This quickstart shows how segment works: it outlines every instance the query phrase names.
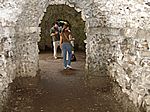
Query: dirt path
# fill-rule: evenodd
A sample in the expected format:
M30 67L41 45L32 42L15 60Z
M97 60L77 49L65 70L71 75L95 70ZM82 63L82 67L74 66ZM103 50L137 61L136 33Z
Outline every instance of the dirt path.
M3 112L124 112L122 106L117 102L113 96L112 89L112 85L108 77L94 78L96 79L87 80L85 77L84 69L85 61L85 54L83 53L77 53L77 61L72 63L73 70L63 70L63 68L62 59L53 60L52 55L53 54L49 54L45 53L46 54L40 54L40 67L41 71L40 73L40 77L34 78L28 78L16 79L13 84L10 85L9 96L7 103L4 105L4 109Z

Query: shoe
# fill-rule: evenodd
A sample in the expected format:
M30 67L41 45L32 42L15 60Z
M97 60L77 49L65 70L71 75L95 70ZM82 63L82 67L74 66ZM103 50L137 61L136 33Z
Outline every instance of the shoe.
M55 57L53 58L57 59L57 57Z
M64 67L64 70L68 69L66 68L68 67Z
M67 65L67 68L71 69L73 68L69 65Z

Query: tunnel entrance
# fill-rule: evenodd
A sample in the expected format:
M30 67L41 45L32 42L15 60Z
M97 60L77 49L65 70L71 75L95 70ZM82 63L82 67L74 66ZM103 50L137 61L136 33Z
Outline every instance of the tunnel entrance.
M52 51L51 46L51 38L46 34L50 34L46 27L50 28L52 26L47 26L49 22L49 16L44 20L43 27L42 26L41 19L46 15L45 11L48 5L57 6L53 4L63 4L68 5L75 8L75 10L80 10L82 14L82 18L86 21L87 44L86 45L86 65L88 70L92 70L92 73L102 71L108 71L112 77L114 77L122 88L123 92L127 93L132 101L137 105L147 107L149 108L149 93L149 72L147 68L149 67L149 32L148 21L147 21L149 17L147 7L141 4L131 1L132 2L127 1L122 4L122 1L114 1L84 0L80 0L80 2L75 0L54 0L50 1L46 0L38 1L32 1L28 1L20 2L13 3L12 8L11 12L7 13L10 15L1 19L2 35L3 39L2 40L3 44L1 50L1 76L2 88L8 87L8 84L12 82L17 77L26 77L30 76L35 77L39 68L39 50L42 51ZM52 84L54 85L53 90L55 90L59 97L64 93L59 94L59 90L62 86L67 87L62 92L71 88L73 92L78 91L78 80L74 82L71 78L67 77L60 77L56 74L59 73L63 74L60 62L58 60L58 65L53 66L52 63L56 63L52 60L46 62L51 65L44 68L51 70L40 74L44 77L43 73L44 74L51 75L52 73L53 77L49 79L51 80L46 82L47 75L41 86L48 89L50 95L55 93L51 93ZM51 23L58 19L62 19L71 22L69 18L78 17L79 12L76 16L71 13L73 12L68 11L61 15L66 15L66 17L59 17L54 14L50 16L53 17L50 22ZM76 49L82 49L82 43L78 43L84 41L77 41L76 45ZM37 106L41 109L37 109L43 111L43 102L45 103L45 99L38 102L43 101L40 106ZM29 104L26 108L23 103L19 108L21 111L23 106L26 109L31 109ZM71 72L77 76L80 74L76 70ZM76 90L69 86L70 82L74 83L70 86L77 86ZM29 97L31 105L35 103L32 99L34 97ZM83 69L85 65L81 66L78 64L76 64L78 68ZM4 8L9 9L10 3L8 5L4 5ZM45 32L39 36L40 32L40 28ZM57 72L51 67L59 67ZM11 102L15 108L19 101L16 101L16 104ZM56 8L56 12L64 9L62 8ZM138 13L138 17L135 18L135 13ZM96 91L99 91L100 89L96 87ZM38 99L42 98L40 93ZM63 101L68 100L67 98L61 100ZM27 84L31 85L27 79ZM22 81L19 81L20 85L22 85ZM78 29L74 30L79 33ZM69 91L65 94L68 96ZM102 69L108 67L110 69ZM81 71L80 75L84 74ZM7 18L10 17L11 21ZM41 42L39 41L42 36ZM16 98L21 101L20 98ZM143 40L143 35L145 39ZM48 44L45 42L50 42ZM83 48L85 51L85 46ZM94 106L93 104L90 108ZM48 38L45 38L46 35ZM47 85L50 85L48 88ZM49 41L45 40L49 39ZM62 102L58 102L61 104ZM134 7L139 6L141 7ZM65 80L70 79L67 81ZM56 88L55 83L57 86ZM104 91L105 93L105 86ZM19 92L21 91L17 90ZM55 103L55 97L54 100Z
M66 5L49 5L46 10L46 13L45 13L43 18L39 26L40 28L41 26L41 31L40 35L41 39L39 43L38 44L40 52L44 52L45 51L49 52L53 52L52 37L50 35L50 30L54 22L62 20L67 21L70 25L71 30L73 38L75 38L75 43L74 47L75 51L85 51L85 45L84 41L86 38L85 32L84 30L85 26L85 22L82 20L81 16L81 12L77 12L73 7L70 7ZM60 51L59 47L58 50L59 51Z

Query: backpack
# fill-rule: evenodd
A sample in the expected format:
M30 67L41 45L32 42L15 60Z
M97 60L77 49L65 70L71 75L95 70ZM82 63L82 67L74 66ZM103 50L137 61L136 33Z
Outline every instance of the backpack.
M73 54L72 53L71 61L76 61L76 56Z

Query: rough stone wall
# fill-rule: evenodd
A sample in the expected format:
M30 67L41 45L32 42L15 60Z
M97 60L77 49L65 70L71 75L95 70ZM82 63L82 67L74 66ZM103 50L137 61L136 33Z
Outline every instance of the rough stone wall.
M150 30L150 6L149 0L85 0L19 0L0 0L0 37L1 41L0 48L0 81L1 81L0 85L2 89L8 85L12 80L16 76L35 76L38 69L38 48L37 43L40 39L39 35L40 31L39 25L45 12L48 5L59 4L65 4L75 8L77 11L81 11L82 15L82 19L86 21L86 32L87 36L86 43L86 66L90 71L94 73L97 71L98 75L101 73L105 74L109 74L116 79L119 84L122 88L123 92L127 93L132 101L139 107L144 106L147 110L147 112L150 111L150 74L149 76L150 70L150 53L149 48L150 40L149 42Z
M87 34L87 59L86 57L87 66L92 74L102 75L99 73L108 74L114 78L118 82L122 89L129 97L137 107L142 108L146 108L146 111L149 112L150 110L150 67L150 56L149 45L150 39L149 41L150 31L150 15L149 10L150 12L150 7L146 1L125 1L121 0L117 1L113 0L112 1L99 1L100 6L96 3L92 13L94 17L88 21L89 28ZM103 2L106 4L102 6ZM95 72L100 71L101 72Z
M47 0L43 1L33 0L27 0L24 6L23 5L23 10L21 14L19 16L15 27L16 35L15 33L16 38L16 42L17 50L16 48L17 55L16 56L18 60L17 59L17 64L16 75L19 76L34 76L37 74L38 68L38 47L37 43L40 39L39 35L40 31L39 24L39 17L41 20L40 16L44 14L44 10L46 6L47 8L46 4L49 2Z
M15 41L16 43L15 34L15 27L17 19L17 16L21 13L23 4L24 4L24 1L20 0L15 1L11 0L0 0L0 93L7 87L8 87L8 84L12 82L12 81L15 77L16 69L16 51L15 53L16 48ZM4 94L0 94L0 106L2 104L1 102L3 99L2 95L6 96L8 94L2 93Z
M117 41L111 40L112 44L111 45L113 46L110 51L113 53L112 58L109 59L110 63L111 62L109 67L108 67L112 76L114 77L122 88L123 92L127 93L128 94L130 99L134 102L134 104L140 108L143 107L147 106L149 112L150 95L149 91L150 87L150 78L149 80L150 74L150 64L149 66L150 60L149 41L149 39L148 39L150 35L149 31L142 29L135 29L125 28L120 30L120 37Z

